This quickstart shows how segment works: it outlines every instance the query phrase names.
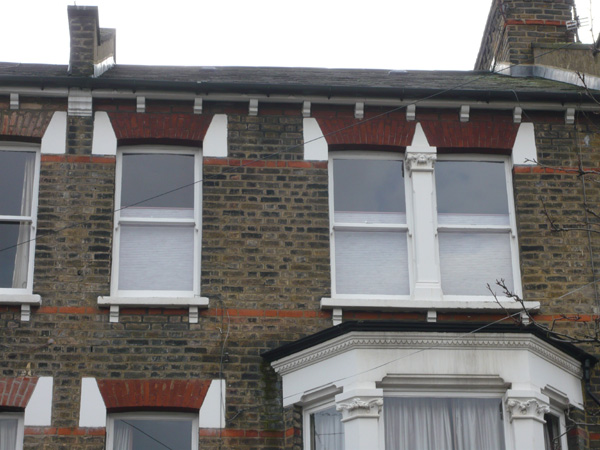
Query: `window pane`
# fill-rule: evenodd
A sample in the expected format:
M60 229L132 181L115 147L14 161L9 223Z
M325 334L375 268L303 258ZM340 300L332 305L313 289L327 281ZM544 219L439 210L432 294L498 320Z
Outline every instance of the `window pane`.
M164 450L168 448L180 450L191 449L192 424L191 420L153 420L123 419L114 421L114 450Z
M31 227L29 223L4 223L0 222L0 288L27 288L27 280L29 245ZM20 245L16 244L23 243Z
M189 291L193 290L194 228L189 226L154 226L122 225L120 237L119 266L119 289L126 290L178 290Z
M475 233L439 232L439 240L442 286L443 294L452 295L491 295L486 284L494 287L496 280L503 279L510 290L513 285L510 237L507 233Z
M16 447L18 424L18 419L0 419L0 450L14 450Z
M0 193L0 215L6 215L27 216L31 215L31 203L33 184L35 161L35 153L31 152L17 151L0 151Z
M407 238L406 232L370 232L336 231L335 236L336 292L340 294L369 294L392 295L404 295L409 293Z
M312 450L344 450L344 432L343 425L341 421L342 416L341 412L336 411L335 406L326 410L315 413L311 415L312 431Z
M122 169L121 207L132 205L142 202L136 208L194 208L194 155L164 154L123 154ZM175 189L175 191L165 195L159 195Z
M386 449L395 450L471 450L475 449L496 450L504 450L505 442L501 416L501 399L431 398L404 398L386 397L384 401L385 435Z
M333 163L335 222L406 223L405 212L405 197L402 161L390 160L371 160L337 159Z
M435 167L436 187L438 214L508 215L507 189L504 162L449 161L437 161Z

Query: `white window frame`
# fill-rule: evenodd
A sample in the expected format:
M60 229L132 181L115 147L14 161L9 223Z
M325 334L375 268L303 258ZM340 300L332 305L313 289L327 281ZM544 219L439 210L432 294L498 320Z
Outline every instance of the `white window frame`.
M350 152L342 151L344 152L330 152L329 157L329 198L330 224L331 250L331 263L332 296L336 298L353 300L359 302L367 298L376 298L384 301L403 300L409 300L411 295L377 295L355 294L338 294L336 291L337 282L336 277L335 254L335 231L377 231L406 232L407 236L409 284L409 288L412 293L413 277L413 264L410 262L414 259L412 252L409 211L409 201L406 182L405 185L405 199L407 223L403 224L380 223L374 224L338 223L335 220L334 191L334 183L333 166L336 160L344 159L365 160L381 160L402 161L404 171L404 154L395 153L354 151Z
M311 415L318 412L329 409L336 406L333 398L329 398L327 399L318 401L313 403L309 406L305 406L303 409L303 450L314 450L312 447L312 431Z
M412 178L407 174L406 161L404 163L404 173L407 227L387 224L366 225L362 228L371 230L384 229L407 231L408 246L410 295L337 294L336 288L335 231L342 229L356 229L356 224L343 224L335 222L333 165L337 159L359 159L404 160L406 153L362 151L337 151L329 153L329 200L330 222L331 287L332 297L321 299L322 308L372 309L433 310L452 310L468 308L479 309L495 309L521 310L522 306L513 300L506 299L501 294L502 307L498 304L492 295L451 295L443 294L439 297L432 296L431 301L415 300L415 276L417 252L414 247L415 239L414 210L412 190ZM508 233L510 237L510 245L514 293L522 297L522 290L519 257L519 251L512 179L512 161L510 156L472 153L452 154L435 153L435 158L440 161L465 161L500 162L504 163L508 204L509 226L477 226L437 225L437 199L435 181L435 163L433 167L433 197L428 205L435 213L433 217L435 230L479 230L486 233ZM439 286L441 290L441 273L438 232L432 237L435 252ZM539 302L526 302L526 307L531 308L539 307Z
M504 163L506 191L508 204L509 225L505 226L501 225L441 225L437 223L438 215L435 216L435 226L438 231L469 231L487 233L509 233L513 283L513 292L522 298L522 291L520 270L518 241L512 179L511 161L509 156L478 154L438 154L438 161L489 162ZM467 301L474 302L484 300L484 301L495 302L492 295L479 296L465 295L452 295L444 294L444 300L455 301ZM436 186L434 183L434 196L433 200L435 209L437 212L437 197ZM437 253L439 258L439 233L436 233L436 240ZM492 288L496 287L495 291L500 290L490 282ZM499 298L503 297L503 293L499 292Z
M34 175L32 187L31 212L29 216L14 215L16 216L0 215L0 223L19 221L29 223L31 230L29 241L27 268L27 284L25 288L0 288L0 304L17 305L22 305L23 311L22 316L22 320L29 320L29 312L30 305L37 305L41 304L41 296L32 294L33 290L34 266L36 241L38 204L39 190L41 153L39 145L26 144L22 143L0 143L0 152L7 151L25 152L34 154Z
M0 419L17 419L17 432L16 445L14 450L23 450L24 430L24 413L18 412L0 412Z
M102 297L99 299L101 304L125 304L157 306L162 305L205 305L203 299L200 303L191 301L191 299L200 299L200 291L202 224L201 220L202 210L202 157L200 149L188 147L158 146L119 147L117 154L116 169L115 206L111 290L111 298ZM119 290L119 268L120 234L121 224L179 224L186 223L194 227L193 287L190 291L167 290L163 291L145 290ZM124 217L120 214L121 202L122 176L123 154L171 154L194 155L194 219L152 219Z
M198 450L199 438L198 414L190 413L162 412L143 412L111 413L107 415L106 434L106 450L114 450L114 420L124 420L128 419L133 420L150 420L173 421L191 421L192 425L191 447L190 450Z

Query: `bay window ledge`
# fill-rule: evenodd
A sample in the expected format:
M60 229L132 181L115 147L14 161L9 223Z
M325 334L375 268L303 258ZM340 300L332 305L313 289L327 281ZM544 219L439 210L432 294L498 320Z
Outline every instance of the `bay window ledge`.
M14 305L21 306L21 321L26 322L30 320L31 314L31 305L41 305L42 301L40 295L33 294L0 293L0 305Z
M399 299L365 296L363 297L334 297L330 298L326 297L321 299L321 309L344 309L376 311L380 310L395 311L427 311L431 310L442 311L504 311L513 313L525 310L530 312L537 311L540 307L540 303L536 301L526 301L522 303L504 300L496 301L491 297L482 297L446 296L441 300L423 300Z
M135 297L117 296L98 296L98 305L101 307L110 307L109 321L115 323L119 321L119 307L149 307L172 308L184 308L189 307L189 323L198 323L199 318L198 313L200 308L208 308L210 300L206 297L181 297L139 296Z

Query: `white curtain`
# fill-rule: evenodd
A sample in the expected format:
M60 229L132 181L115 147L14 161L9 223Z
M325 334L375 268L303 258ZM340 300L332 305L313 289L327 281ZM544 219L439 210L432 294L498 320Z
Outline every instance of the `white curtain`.
M341 413L337 412L334 407L326 410L313 414L313 421L312 425L313 437L313 450L344 450L344 434L343 425L341 421Z
M384 404L386 450L504 450L504 435L500 412L500 399L422 398L386 398Z
M18 419L0 419L0 450L14 450L16 447L17 432L18 424Z
M27 287L27 282L29 262L29 253L31 233L32 226L31 222L20 222L16 252L12 287L22 289ZM21 216L28 217L32 217L33 182L35 174L35 158L31 157L26 159L25 164L21 205Z
M113 429L114 431L113 446L113 450L133 450L133 431L132 427L126 424L120 420L115 420Z

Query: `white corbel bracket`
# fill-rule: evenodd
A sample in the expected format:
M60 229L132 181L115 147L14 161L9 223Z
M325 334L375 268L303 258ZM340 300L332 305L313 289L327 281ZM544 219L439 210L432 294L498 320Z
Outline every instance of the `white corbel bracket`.
M575 108L567 108L565 112L565 123L568 124L574 124L575 122Z
M109 322L112 323L118 323L119 321L119 311L120 307L117 305L112 305L110 306L109 317Z
M249 102L249 115L252 116L257 116L258 114L258 99L251 99Z
M26 322L30 321L31 315L31 305L27 304L22 304L21 307L21 321Z
M522 119L522 108L520 107L515 107L513 110L513 122L516 123L521 123Z
M311 113L311 102L309 101L304 101L302 107L302 115L305 119L306 118L310 117Z
M433 323L437 322L437 311L435 310L428 310L427 313L427 322L429 323Z
M406 107L406 120L409 121L415 121L416 119L416 106L415 104L411 104Z
M139 113L144 113L146 110L146 104L145 97L141 96L137 96L139 97L136 97L136 112Z
M92 98L91 91L82 89L73 88L69 90L68 103L68 116L87 117L92 117Z
M199 323L199 310L198 306L190 306L189 309L189 323L191 323L195 324Z
M470 110L470 106L468 105L462 105L460 108L460 112L459 114L460 118L460 122L469 122Z
M10 108L11 110L15 110L19 109L19 94L17 93L11 93L10 96Z
M356 119L363 119L364 117L364 110L365 106L364 102L357 102L355 105L355 110L354 115Z
M194 100L194 105L193 110L194 114L202 114L203 110L203 99L199 97L196 97Z
M342 323L343 313L343 312L342 308L334 308L332 312L332 317L333 327Z

